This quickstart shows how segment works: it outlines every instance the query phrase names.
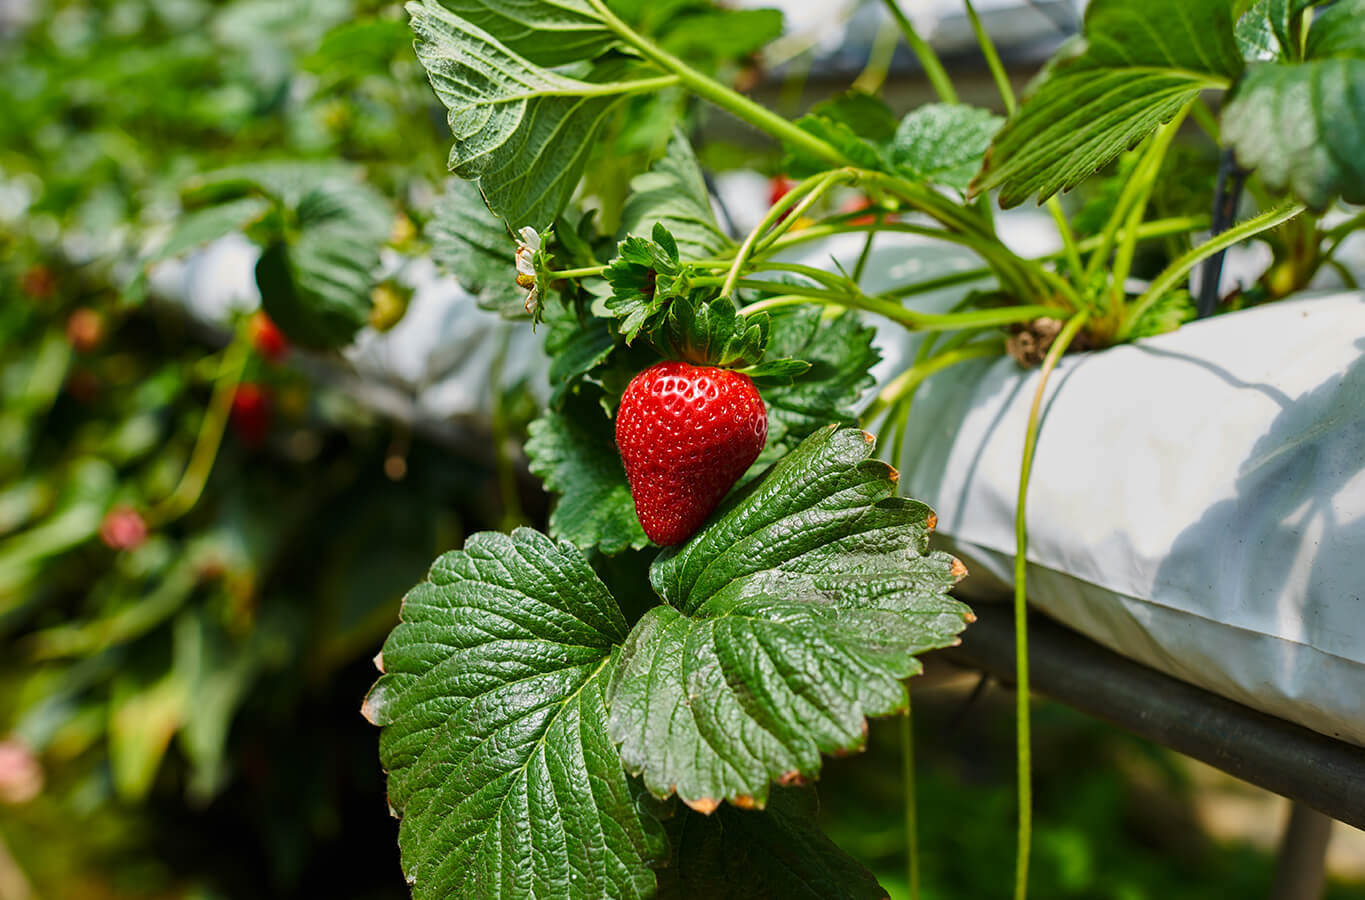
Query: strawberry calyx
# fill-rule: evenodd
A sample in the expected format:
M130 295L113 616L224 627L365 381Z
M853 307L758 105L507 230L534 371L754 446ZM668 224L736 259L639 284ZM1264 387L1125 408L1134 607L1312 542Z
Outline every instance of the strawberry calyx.
M695 365L738 370L752 378L782 379L786 381L810 368L809 363L789 358L764 360L770 327L766 312L743 317L728 298L718 297L708 301L690 297L673 300L655 341L663 355Z

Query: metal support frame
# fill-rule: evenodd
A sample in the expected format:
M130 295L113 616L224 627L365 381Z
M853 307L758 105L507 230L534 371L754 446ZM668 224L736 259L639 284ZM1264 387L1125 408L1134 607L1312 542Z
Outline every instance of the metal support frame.
M1042 616L1034 615L1029 621L1030 677L1033 690L1226 772L1352 826L1365 829L1365 749L1260 712L1136 663ZM973 606L980 619L965 631L962 646L939 652L949 661L989 673L1004 683L1013 683L1015 671L1013 622L1008 604L983 603ZM1308 894L1285 894L1297 898Z

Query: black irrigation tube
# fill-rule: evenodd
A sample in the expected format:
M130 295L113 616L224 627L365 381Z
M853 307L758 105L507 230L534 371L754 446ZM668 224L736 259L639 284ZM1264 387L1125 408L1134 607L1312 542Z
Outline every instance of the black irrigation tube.
M1354 827L1365 829L1365 749L1265 714L1139 664L1037 614L1029 622L1030 676L1034 691L1224 771L1236 777L1296 801ZM1013 624L1008 603L974 604L980 619L966 630L962 646L941 652L949 661L989 673L1003 683L1012 683L1015 669Z
M1233 151L1229 149L1222 152L1218 168L1211 222L1211 237L1220 234L1233 224L1247 173L1237 165ZM1218 291L1226 249L1217 252L1204 262L1200 271L1200 281L1197 302L1197 318L1205 318L1213 314L1220 299Z

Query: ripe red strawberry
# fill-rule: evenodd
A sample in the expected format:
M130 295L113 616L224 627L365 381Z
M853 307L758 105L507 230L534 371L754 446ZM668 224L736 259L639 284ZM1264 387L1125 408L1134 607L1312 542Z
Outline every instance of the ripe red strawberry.
M271 362L278 362L287 354L289 347L288 341L280 330L264 311L256 311L248 322L249 335L255 351Z
M271 418L271 407L269 389L254 383L241 383L237 388L232 401L230 416L230 421L238 437L246 446L254 448L262 444L269 430Z
M616 417L616 438L639 519L647 536L661 546L685 542L702 524L762 450L767 437L766 409L750 377L734 370L669 361L656 364L633 378L625 391Z

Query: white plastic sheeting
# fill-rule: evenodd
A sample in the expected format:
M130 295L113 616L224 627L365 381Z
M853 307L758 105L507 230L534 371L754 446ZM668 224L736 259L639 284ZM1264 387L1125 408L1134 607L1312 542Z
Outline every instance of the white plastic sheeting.
M1365 746L1365 293L1337 293L1284 302L1194 324L1136 345L1065 357L1049 385L1029 496L1029 595L1034 606L1120 653L1254 708ZM927 500L939 513L939 529L972 570L962 587L969 597L1000 596L1012 576L1015 506L1025 425L1038 374L1007 359L949 370L926 382L915 402L901 471L904 493Z

